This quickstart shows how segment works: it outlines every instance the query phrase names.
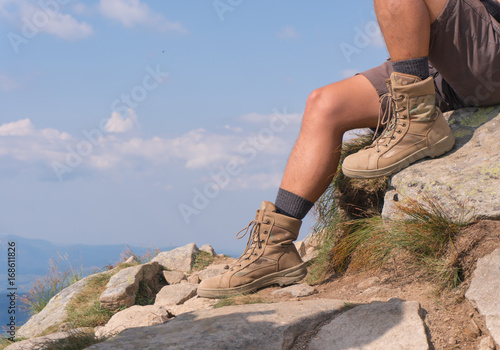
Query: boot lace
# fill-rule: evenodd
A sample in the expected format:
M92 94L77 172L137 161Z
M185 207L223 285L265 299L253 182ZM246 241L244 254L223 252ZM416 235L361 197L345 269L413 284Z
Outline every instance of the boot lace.
M380 146L382 145L389 146L390 142L396 138L395 135L396 132L400 133L401 131L396 127L399 125L406 128L406 116L400 116L399 113L405 111L407 107L403 106L397 109L397 102L401 102L404 98L403 94L399 98L394 98L390 92L384 94L379 98L380 106L377 125L373 138L374 142L366 148L376 147L377 152L380 152ZM380 128L384 128L383 132L377 138L377 134ZM384 105L388 106L384 110Z
M249 234L246 247L243 253L233 265L233 266L241 266L241 263L245 260L249 260L252 255L254 254L256 249L262 249L262 243L266 242L260 237L260 230L262 222L257 220L252 220L247 226L239 231L236 235L236 239L241 239L246 236L250 230L250 236Z

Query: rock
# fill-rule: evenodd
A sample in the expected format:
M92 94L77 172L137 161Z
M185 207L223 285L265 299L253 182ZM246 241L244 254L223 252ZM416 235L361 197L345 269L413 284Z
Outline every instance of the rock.
M201 281L205 280L205 279L218 276L224 273L229 269L229 265L227 264L219 264L215 265L212 265L201 271L198 274Z
M476 269L474 272L470 287L466 293L466 297L478 310L486 320L486 325L489 330L491 335L496 343L500 345L500 249L496 249L493 253L478 260Z
M136 256L132 255L123 263L126 264L134 264L139 263L138 258L137 260Z
M296 241L298 242L294 242L296 248L301 258L305 256L306 254L306 249L305 245L303 241Z
M213 257L217 256L217 255L211 245L207 244L205 244L200 248L200 252L201 251L205 252L209 254Z
M303 297L311 295L316 291L315 288L312 287L305 283L301 284L298 284L279 289L273 292L272 291L272 295L283 294L290 294L295 297Z
M113 276L111 278L106 287L106 289L101 295L99 299L101 306L111 310L115 310L122 307L128 307L134 305L137 291L139 290L139 285L141 281L145 281L158 282L154 280L158 274L162 271L162 266L157 262L151 262L146 264L125 268Z
M168 310L173 316L178 316L184 313L195 311L212 309L213 307L218 301L217 299L213 299L201 298L196 296L186 301L180 305L171 305L173 306L167 305L165 306Z
M307 249L306 254L302 259L305 263L306 262L310 261L314 259L318 256L319 253L317 249L316 251L316 248L311 247Z
M194 243L187 244L189 245L158 254L152 261L156 261L164 267L169 270L184 272L188 272L192 270L196 255L197 255L200 251Z
M91 333L93 329L89 328L79 328L74 330L66 332L58 332L54 333L44 336L16 342L4 348L4 350L24 350L31 349L42 350L46 348L53 342L59 340L65 339L73 335L80 333Z
M161 306L165 307L173 305L178 305L182 304L186 301L195 296L198 287L196 284L184 283L179 284L166 286L161 289L156 296L154 305Z
M396 211L396 203L408 198L419 200L423 194L433 198L438 198L444 210L457 220L462 213L460 203L474 210L472 214L478 219L500 219L500 154L497 149L500 142L500 106L484 108L468 108L448 113L449 121L457 141L452 152L435 159L425 159L414 164L394 175L391 180L392 189L386 193L382 215L385 220L399 219L401 215Z
M109 337L114 336L126 329L138 327L152 326L153 325L161 324L169 320L171 316L167 310L160 306L152 305L142 306L136 305L119 312L112 316L112 317L104 327L100 327L96 332L96 337Z
M307 301L266 304L256 304L224 307L212 310L198 311L181 315L164 324L145 328L125 330L116 338L88 347L87 350L126 350L189 349L229 349L234 350L253 349L266 350L289 349L299 335L312 330L326 320L330 319L342 309L344 302L333 300L320 299ZM330 346L323 349L331 349Z
M49 328L57 326L66 320L67 316L66 307L73 298L83 290L90 279L97 275L105 274L110 272L104 272L97 274L91 275L84 278L63 290L54 296L41 311L33 316L22 326L18 329L17 334L18 337L27 338L32 338L41 334Z
M478 350L495 350L496 348L495 344L492 338L488 336L486 337L485 337L481 340L479 345Z
M315 232L313 231L307 236L306 237L303 241L306 251L310 249L310 248L317 249L322 244L323 240L323 232Z
M200 277L198 273L195 273L187 277L187 282L191 284L199 284L201 281Z
M186 280L186 276L181 272L177 271L163 271L163 275L166 281L169 285L176 284L180 283L181 281Z
M309 347L310 350L338 349L365 350L428 350L429 347L423 322L420 315L421 311L420 306L417 302L406 302L394 299L386 303L378 302L356 307L342 314L321 328L317 334L312 340Z

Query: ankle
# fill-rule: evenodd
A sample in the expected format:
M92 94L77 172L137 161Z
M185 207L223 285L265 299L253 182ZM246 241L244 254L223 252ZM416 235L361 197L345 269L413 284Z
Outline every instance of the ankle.
M314 204L308 200L304 198L286 190L280 188L277 195L275 203L277 213L292 217L301 220L305 217L310 210Z

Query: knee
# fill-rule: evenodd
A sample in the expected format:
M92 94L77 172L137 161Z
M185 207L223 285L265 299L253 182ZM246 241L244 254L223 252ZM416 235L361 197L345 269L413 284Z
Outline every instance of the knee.
M337 128L341 125L342 106L342 102L336 93L330 89L324 88L319 88L312 92L307 99L305 112L304 114L303 123L316 128L325 129Z

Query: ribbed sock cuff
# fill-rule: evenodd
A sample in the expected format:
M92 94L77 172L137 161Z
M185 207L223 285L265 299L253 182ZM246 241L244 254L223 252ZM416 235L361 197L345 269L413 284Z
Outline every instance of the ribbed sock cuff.
M280 188L277 195L275 203L276 208L278 213L282 214L302 220L307 214L310 210L314 204L308 200L297 195L284 189Z
M427 56L418 58L400 61L392 62L392 65L395 72L417 76L423 80L427 79L429 76L429 66L428 57Z

